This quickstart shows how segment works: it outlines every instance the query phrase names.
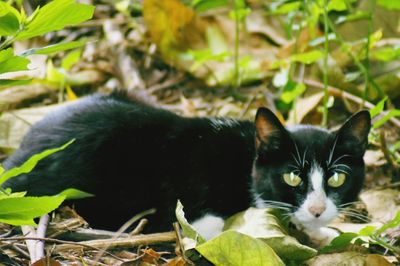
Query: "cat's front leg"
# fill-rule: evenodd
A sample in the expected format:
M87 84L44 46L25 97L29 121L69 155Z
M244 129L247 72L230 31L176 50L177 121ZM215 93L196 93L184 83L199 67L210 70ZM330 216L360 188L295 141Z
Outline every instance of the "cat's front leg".
M339 232L336 230L331 228L325 227L319 227L321 228L317 228L314 230L306 229L304 230L305 232L309 237L312 243L317 247L322 247L330 244L331 241L338 236L339 236Z

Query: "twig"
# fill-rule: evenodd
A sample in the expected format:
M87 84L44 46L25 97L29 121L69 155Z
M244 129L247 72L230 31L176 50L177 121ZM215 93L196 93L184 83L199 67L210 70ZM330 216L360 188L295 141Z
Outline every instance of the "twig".
M336 97L342 97L352 101L358 104L363 104L364 107L366 107L370 109L374 108L375 106L373 103L366 101L363 103L363 100L359 97L337 88L336 87L328 86L328 90L330 94ZM323 89L323 84L319 82L313 80L308 79L303 81L306 85L321 89ZM390 121L396 126L400 128L400 120L397 119L393 117L388 120ZM382 112L382 115L384 115L388 112L384 111L386 112Z
M36 236L36 232L33 226L21 226L21 229L23 233L26 237L25 236L24 240L26 243L28 251L30 258L30 260L32 264L37 261L36 253L35 248L37 240L39 240ZM1 243L1 239L0 241Z
M112 243L124 232L134 223L143 217L150 214L154 214L156 211L157 210L153 208L148 210L147 210L134 216L124 224L122 226L115 234L113 238L109 241L108 242L110 246ZM105 246L102 252L99 252L96 257L95 260L96 261L100 260L103 254L108 248L109 247Z
M46 234L48 222L49 222L49 216L47 213L40 218L36 232L36 236L39 237L44 238ZM44 241L37 241L35 247L36 256L37 260L38 260L44 257L45 256L44 249Z
M185 251L184 247L182 243L182 236L181 238L179 223L175 222L173 225L176 236L176 247L175 251L178 256L182 257L185 262L186 263L190 265L195 265L193 262L188 259L185 255Z
M91 249L99 251L101 251L101 248L100 248L86 244L86 243L91 241L83 242L78 242L66 241L57 239L49 238L29 237L9 237L7 238L0 238L0 243L2 242L15 241L24 241L31 240L48 242L60 244L65 247L66 245L66 248L59 250L56 247L52 250L59 251L60 251L68 249L74 249L74 246L79 246L83 247L87 249ZM105 252L106 254L118 260L122 261L124 260L106 251Z
M101 249L108 248L106 249L115 248L123 248L136 246L143 245L149 245L157 243L167 242L171 242L176 240L175 232L166 232L164 233L157 233L145 235L131 236L133 237L111 240L110 239L104 240L95 240L73 243L68 243L57 246L53 249L57 252L73 249L77 245L81 246L88 249Z
M130 232L129 235L132 236L140 234L143 230L145 226L148 222L148 220L144 218L142 219L141 219L135 229Z
M390 169L390 173L392 176L392 180L394 181L398 178L400 169L399 167L393 160L386 142L386 135L384 131L382 130L380 130L380 137L381 149L383 153L388 165Z

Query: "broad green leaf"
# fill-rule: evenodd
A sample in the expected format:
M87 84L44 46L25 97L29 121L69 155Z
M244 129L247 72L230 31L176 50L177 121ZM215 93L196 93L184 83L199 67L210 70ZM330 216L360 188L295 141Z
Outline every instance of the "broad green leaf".
M17 71L28 70L27 66L30 62L29 59L22 57L13 55L13 51L12 47L7 49L2 51L0 51L0 74L4 73Z
M373 226L370 225L366 226L362 229L359 231L358 235L361 236L371 236L376 230L376 226Z
M400 1L396 0L378 0L377 3L377 4L382 6L388 9L393 10L400 10Z
M9 179L18 175L28 173L33 170L37 163L44 158L52 154L65 149L66 148L72 143L76 140L73 139L59 148L50 149L34 155L31 157L24 163L21 166L13 168L3 173L0 177L0 185L2 184Z
M211 9L229 6L227 5L231 3L227 0L193 0L191 1L191 5L196 11L200 12L204 12Z
M20 16L17 10L7 3L0 1L0 36L10 36L16 33L20 26Z
M54 0L41 8L30 17L28 18L29 21L25 26L22 32L17 35L16 40L22 40L45 34L49 32L63 29L64 27L78 24L92 18L95 7L91 5L76 3L75 0Z
M288 104L292 102L303 93L306 89L306 87L304 83L297 83L289 81L286 85L282 93L280 98L284 103Z
M329 10L327 11L333 11L331 10L339 11L343 11L347 10L346 0L332 0L330 1L329 1L327 9Z
M251 265L264 266L280 266L285 264L282 261L268 245L262 241L234 231L226 231L217 237L202 244L196 247L197 251L208 260L217 266L247 266Z
M237 214L228 219L225 223L224 230L234 230L247 235L261 240L268 244L280 257L290 260L303 260L311 258L317 254L316 250L304 245L300 244L295 238L288 235L278 219L273 213L273 209L264 209L250 208L247 210Z
M65 199L68 200L77 199L81 199L95 196L94 194L88 193L77 189L71 188L64 190L60 193L59 192L58 196L65 196Z
M65 56L62 60L61 63L61 67L65 70L67 71L70 70L73 65L78 62L81 56L82 51L81 49L77 49L77 50L72 51Z
M398 109L395 109L391 110L385 115L380 119L374 123L373 124L373 128L375 129L380 127L387 122L390 118L395 117L396 117L400 116L400 110Z
M271 3L271 13L276 15L280 15L287 14L291 12L299 10L302 4L300 1L295 1L297 2L291 2L279 5L272 5ZM277 2L280 3L280 2L281 1Z
M48 81L60 84L64 84L65 80L65 73L63 73L56 68L54 66L52 60L50 60L47 62L46 69L46 80L48 80Z
M383 61L386 62L398 59L400 56L400 47L396 48L392 47L385 47L383 48L371 51L371 58L377 60Z
M385 224L380 228L376 231L376 235L377 233L378 235L384 232L385 231L390 228L394 228L400 226L400 212L398 212L395 217L394 219L389 222Z
M65 196L55 196L53 197L47 196L43 197L28 197L10 198L6 198L0 199L0 222L15 225L35 225L34 218L41 216L50 212L57 208L61 204L65 198Z
M387 97L383 97L385 98L383 99L377 103L375 107L369 110L371 117L372 118L373 118L379 114L384 110L384 106L387 99Z
M179 200L178 199L177 206L175 212L178 221L183 231L183 236L194 240L199 244L204 243L205 239L198 233L196 231L193 226L189 224L189 223L185 217L185 214L183 210L183 206Z
M314 50L312 51L303 53L295 54L289 57L292 62L300 62L306 64L310 64L315 62L321 58L323 57L323 52L322 52L318 50Z
M87 40L82 40L84 41L75 41L63 43L60 43L43 47L39 48L35 48L29 49L25 51L20 55L22 56L28 56L34 54L42 54L47 55L58 52L77 48L82 46L86 44Z
M344 16L340 16L336 19L335 24L341 24L345 22L355 21L360 20L369 19L370 15L368 12L358 10L353 13L351 13Z
M17 192L13 193L12 192L10 188L5 188L7 189L0 189L0 199L7 198L23 197L25 196L27 192L25 191L21 192Z
M0 87L6 87L11 86L24 85L28 84L32 82L32 79L26 80L18 80L4 79L0 79Z
M343 233L332 240L331 243L320 250L320 253L330 253L334 251L339 251L343 249L349 245L352 241L354 239L359 236L357 235L359 234L348 232L344 233Z

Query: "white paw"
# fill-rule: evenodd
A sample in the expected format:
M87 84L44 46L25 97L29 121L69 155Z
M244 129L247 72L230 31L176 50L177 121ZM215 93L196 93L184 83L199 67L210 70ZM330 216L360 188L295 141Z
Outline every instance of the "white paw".
M318 247L322 247L328 245L335 237L339 236L339 232L333 229L325 227L322 227L315 230L307 230L305 231L310 238L311 241L314 245Z

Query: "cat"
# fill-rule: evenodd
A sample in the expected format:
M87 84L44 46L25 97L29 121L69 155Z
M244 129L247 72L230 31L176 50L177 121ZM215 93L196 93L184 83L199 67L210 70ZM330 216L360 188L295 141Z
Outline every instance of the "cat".
M76 210L94 227L106 229L116 229L138 212L154 208L158 209L146 227L148 231L169 230L175 219L176 202L179 198L184 205L186 215L200 234L209 239L221 232L224 218L253 206L260 208L273 207L285 210L295 225L306 232L316 242L332 239L337 233L325 227L339 212L342 207L356 200L364 182L364 168L363 155L367 146L371 120L368 110L361 111L350 117L338 131L332 132L316 126L302 125L285 128L273 112L266 108L259 108L254 122L237 120L229 118L186 118L165 110L131 99L119 92L108 95L97 94L85 97L68 106L62 107L33 126L25 137L19 149L3 163L5 170L20 165L31 156L44 150L61 146L71 140L76 141L65 149L42 160L31 173L18 176L7 181L4 186L16 191L28 191L28 195L53 195L72 187L94 194L95 197L74 201Z

